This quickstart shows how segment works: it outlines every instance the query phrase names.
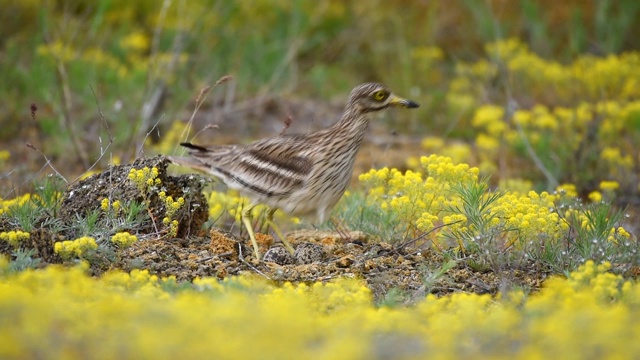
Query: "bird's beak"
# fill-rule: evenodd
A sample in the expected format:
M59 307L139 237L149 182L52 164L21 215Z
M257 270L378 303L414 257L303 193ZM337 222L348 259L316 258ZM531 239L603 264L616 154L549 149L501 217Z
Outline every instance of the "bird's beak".
M391 95L391 100L390 98L389 104L395 106L400 106L408 108L415 108L419 107L419 104L411 100L401 98L395 95Z

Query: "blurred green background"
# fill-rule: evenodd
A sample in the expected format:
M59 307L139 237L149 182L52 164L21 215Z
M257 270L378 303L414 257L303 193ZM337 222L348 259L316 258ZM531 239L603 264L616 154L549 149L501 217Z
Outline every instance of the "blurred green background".
M451 146L466 145L460 160L482 167L496 181L516 177L528 179L535 188L551 188L566 181L577 185L579 191L592 191L601 180L617 180L628 199L636 197L639 153L635 145L640 138L640 108L627 108L639 99L640 2L634 0L604 1L499 0L421 1L326 1L64 0L1 0L0 45L1 96L0 119L0 176L2 196L12 196L31 179L57 170L70 181L91 169L98 170L113 162L130 162L135 156L175 152L175 144L205 129L195 141L233 142L277 135L288 115L295 120L291 130L313 131L337 119L351 87L366 81L379 81L423 105L415 112L397 112L384 116L372 133L372 147L397 150L405 160L375 161L375 150L365 152L363 167L387 165L410 169L406 157L434 152L452 153ZM542 105L560 123L559 108L576 111L584 104L592 104L585 124L559 132L542 132L513 121L511 104L528 111ZM511 141L478 125L478 111L490 103L499 109L497 118L521 136L521 141ZM615 133L602 133L600 103L613 101L622 111ZM212 89L195 116L190 136L183 132L201 90L227 74L234 79ZM487 153L478 136L484 132L499 143Z

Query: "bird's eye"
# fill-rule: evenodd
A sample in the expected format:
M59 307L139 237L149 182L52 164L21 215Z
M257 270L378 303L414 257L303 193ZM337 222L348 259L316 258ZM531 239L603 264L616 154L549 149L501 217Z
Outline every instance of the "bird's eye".
M381 91L376 91L373 95L374 100L379 101L381 101L385 99L387 95L385 91L379 90Z

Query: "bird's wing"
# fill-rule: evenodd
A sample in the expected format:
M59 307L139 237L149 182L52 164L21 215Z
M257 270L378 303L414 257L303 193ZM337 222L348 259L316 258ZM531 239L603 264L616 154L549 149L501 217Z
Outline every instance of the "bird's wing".
M307 150L310 144L301 136L280 136L264 139L249 145L237 156L236 176L237 180L245 184L252 184L252 191L270 198L280 198L285 197L303 187L311 173L314 163Z
M303 179L310 174L314 163L311 149L314 147L306 136L280 136L272 138L267 138L248 145L240 156L241 160L268 171L272 171Z
M261 198L282 198L294 192L302 187L310 174L313 166L313 162L308 150L310 144L302 136L280 136L273 138L267 138L244 147L236 145L212 146L202 146L186 143L180 144L190 149L188 157L169 157L172 162L211 174L222 179L228 186L249 194L254 194Z

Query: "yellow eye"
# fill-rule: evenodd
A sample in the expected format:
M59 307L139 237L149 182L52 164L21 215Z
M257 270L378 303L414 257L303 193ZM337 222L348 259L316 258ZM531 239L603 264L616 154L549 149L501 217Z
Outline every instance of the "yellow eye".
M381 101L385 99L387 95L385 91L379 90L381 91L378 91L373 94L373 98L377 101Z

